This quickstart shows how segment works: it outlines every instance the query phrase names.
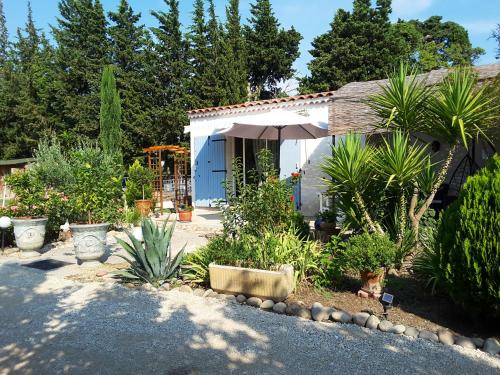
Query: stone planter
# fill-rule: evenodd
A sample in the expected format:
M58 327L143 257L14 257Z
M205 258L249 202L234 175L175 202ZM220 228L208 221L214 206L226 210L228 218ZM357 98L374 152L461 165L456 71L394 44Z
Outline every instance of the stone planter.
M149 215L152 210L153 205L153 201L145 199L146 200L136 200L135 202L135 206L142 216L145 217L149 216Z
M178 211L178 220L181 222L191 222L192 220L192 211L190 210L188 211Z
M209 267L210 284L212 289L220 293L239 294L256 297L263 299L270 299L277 302L285 300L294 288L294 271L292 266L288 265L282 266L280 271L271 271L238 267L217 265L212 263Z
M361 290L367 293L370 297L375 298L379 298L382 293L382 283L384 279L385 275L385 270L381 270L379 273L375 273L367 271L361 273L361 278L363 286Z
M98 265L101 257L105 254L106 236L109 224L107 223L101 223L97 224L74 224L70 225L73 236L74 246L76 258L82 266L93 266Z
M40 255L39 250L43 247L46 229L46 225L48 220L47 218L15 218L11 220L14 230L15 239L17 247L21 250L23 257L31 257Z

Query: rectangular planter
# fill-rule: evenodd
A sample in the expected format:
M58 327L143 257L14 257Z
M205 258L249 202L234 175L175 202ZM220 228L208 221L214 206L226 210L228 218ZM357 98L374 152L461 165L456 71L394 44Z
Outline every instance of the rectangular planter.
M284 301L294 289L294 272L293 267L289 265L285 265L281 267L280 271L271 271L238 267L217 265L212 263L209 267L210 284L212 289L220 293L237 294L242 294L246 296L251 296L278 301Z

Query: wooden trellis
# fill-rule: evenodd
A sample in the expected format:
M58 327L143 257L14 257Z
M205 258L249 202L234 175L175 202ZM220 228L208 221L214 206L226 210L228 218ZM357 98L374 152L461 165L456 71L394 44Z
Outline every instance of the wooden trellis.
M189 186L188 182L190 175L189 171L190 167L189 158L190 154L190 150L185 147L174 145L163 145L159 146L152 146L143 150L147 154L148 160L148 166L152 171L154 175L154 188L153 193L156 199L160 200L160 206L161 212L163 212L164 192L163 180L164 180L163 162L165 162L168 154L173 154L173 162L174 202L176 210L180 204L190 204L190 199Z

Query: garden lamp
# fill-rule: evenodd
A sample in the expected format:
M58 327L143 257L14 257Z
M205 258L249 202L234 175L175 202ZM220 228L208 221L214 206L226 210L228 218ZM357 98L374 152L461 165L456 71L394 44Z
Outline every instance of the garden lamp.
M392 307L394 299L394 296L391 294L387 293L383 293L383 294L381 297L380 301L382 304L384 309L384 313L383 314L386 320L388 320L388 315L389 311Z
M11 225L11 220L9 217L3 216L4 217L0 217L0 228L2 231L2 254L4 251L4 246L5 232Z

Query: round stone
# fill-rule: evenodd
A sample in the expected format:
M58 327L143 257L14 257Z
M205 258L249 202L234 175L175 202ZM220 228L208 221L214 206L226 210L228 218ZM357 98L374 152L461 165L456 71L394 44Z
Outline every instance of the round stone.
M198 288L194 290L193 293L196 296L202 297L204 294L205 292L206 291L200 288Z
M377 329L378 326L380 322L380 319L374 315L370 315L366 322L365 327L373 330Z
M484 351L490 354L495 355L500 353L500 342L495 338L492 337L485 340L483 348Z
M275 312L279 314L284 314L287 308L287 305L283 302L279 302L275 304L274 305L272 309Z
M389 333L398 334L403 334L401 333L405 332L406 328L404 325L398 324L396 325L395 325L388 331Z
M304 307L304 305L299 302L291 302L286 308L286 314L291 315L297 315L299 309Z
M203 293L203 297L209 297L213 292L213 290L212 289L208 289Z
M251 297L246 300L247 305L255 307L260 307L262 303L262 300L260 298L256 297Z
M419 336L419 330L413 327L406 327L405 332L404 330L404 335L411 337L416 338Z
M423 330L422 332L421 330L418 337L424 339L435 342L439 342L439 339L437 334L433 332L427 330Z
M236 297L237 302L242 303L246 302L247 298L243 295L241 294Z
M229 302L235 303L236 301L236 297L234 295L230 294L225 294L224 297L225 300Z
M315 302L312 306L311 311L311 315L313 320L318 321L324 321L329 319L330 315L334 310L333 308L329 308L325 307L320 303L319 302Z
M105 277L103 276L107 275L107 271L101 270L100 270L95 273L96 277Z
M270 300L265 300L260 306L261 309L265 310L269 310L273 308L274 306L274 301Z
M444 330L438 330L438 337L440 342L445 345L453 345L455 342L455 338L454 336L450 331L442 329Z
M360 326L364 327L367 321L370 316L371 315L365 312L358 312L353 315L353 319L354 323Z
M383 332L387 332L393 327L393 323L387 320L383 320L379 323L378 328L379 330Z
M160 288L161 290L166 291L170 291L171 289L171 287L169 283L165 283L161 285Z
M193 291L191 287L187 285L183 285L179 287L179 292L191 294L193 293Z
M484 342L485 340L479 337L476 337L472 338L472 339L477 348L482 348L484 346Z
M295 315L300 318L311 320L312 316L311 317L311 312L308 308L302 307L300 307Z
M455 344L464 348L474 350L476 349L476 345L474 344L473 340L467 337L463 336L460 336L456 338Z
M352 315L344 311L333 311L331 315L332 320L343 323L348 323L352 321Z

